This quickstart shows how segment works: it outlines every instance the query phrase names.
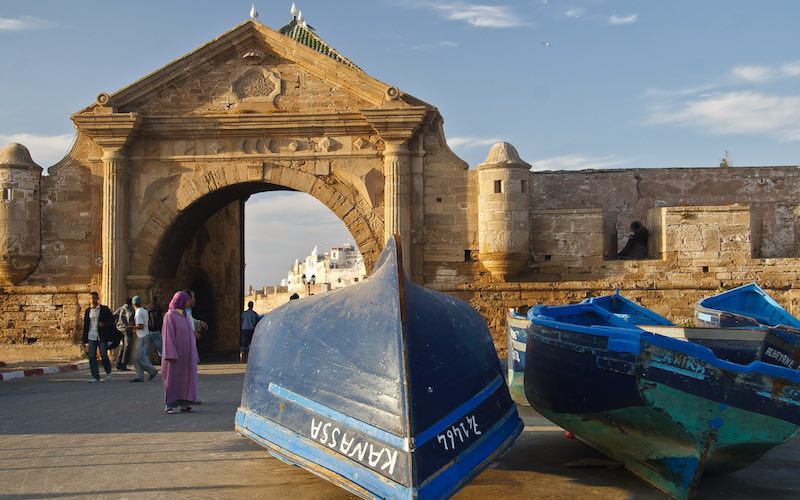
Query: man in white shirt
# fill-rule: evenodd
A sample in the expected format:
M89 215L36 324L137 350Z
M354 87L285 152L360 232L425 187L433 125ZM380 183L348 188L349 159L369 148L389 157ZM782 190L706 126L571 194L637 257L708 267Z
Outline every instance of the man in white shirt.
M148 312L146 308L142 307L142 302L141 297L137 296L133 297L132 302L135 312L135 325L134 330L137 336L134 358L134 365L136 372L136 378L132 379L131 382L143 382L143 375L144 371L148 371L148 381L152 380L158 372L150 362L148 357L150 342L150 337L148 327Z

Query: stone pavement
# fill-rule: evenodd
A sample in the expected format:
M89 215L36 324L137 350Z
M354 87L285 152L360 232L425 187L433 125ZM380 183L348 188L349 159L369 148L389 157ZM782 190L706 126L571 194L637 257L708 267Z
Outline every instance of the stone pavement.
M114 372L112 380L98 384L88 384L88 369L27 378L0 383L0 498L39 499L95 498L99 499L202 498L264 498L323 499L352 498L349 494L301 469L289 466L269 456L263 449L233 432L234 413L239 403L244 369L238 364L201 364L200 389L204 403L195 414L163 414L161 376L149 383L129 384L134 372ZM521 409L527 427L511 450L456 496L461 499L508 498L558 499L562 498L637 499L665 498L629 473L611 463L580 441L564 439L562 431L528 409ZM796 498L800 497L800 443L796 440L772 451L754 465L735 474L703 478L699 498Z

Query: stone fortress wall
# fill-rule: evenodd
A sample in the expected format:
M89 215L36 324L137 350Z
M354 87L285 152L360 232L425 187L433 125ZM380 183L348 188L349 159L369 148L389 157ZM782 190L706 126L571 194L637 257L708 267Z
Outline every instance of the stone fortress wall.
M757 280L792 312L800 312L800 299L795 288L800 251L797 209L800 169L793 167L595 170L576 172L532 172L510 144L495 144L482 164L472 170L448 148L438 109L258 23L249 21L113 95L99 94L97 102L72 116L79 133L70 153L44 175L22 145L9 145L0 154L0 344L71 343L81 338L82 314L92 290L101 291L101 301L117 307L126 295L157 296L165 303L175 289L192 286L202 290L198 309L214 326L204 348L219 351L236 349L243 290L243 205L256 192L284 189L304 192L325 204L349 229L370 270L388 234L401 234L404 266L413 281L466 299L486 317L499 349L504 350L504 317L509 306L574 301L619 287L628 296L677 321L688 322L694 301L719 289ZM642 221L651 233L650 259L631 261L611 260L634 218Z

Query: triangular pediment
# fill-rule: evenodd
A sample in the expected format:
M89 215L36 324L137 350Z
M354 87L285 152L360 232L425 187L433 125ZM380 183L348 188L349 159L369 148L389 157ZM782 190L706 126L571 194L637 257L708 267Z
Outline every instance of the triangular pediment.
M322 110L333 111L357 110L363 108L384 107L388 100L396 107L428 105L406 94L398 94L397 89L366 74L350 61L317 38L309 40L298 37L297 33L283 34L255 21L248 20L224 34L111 95L104 104L119 112L133 112L145 115L177 115L227 112L288 113L302 113ZM94 104L79 113L92 112L102 104Z

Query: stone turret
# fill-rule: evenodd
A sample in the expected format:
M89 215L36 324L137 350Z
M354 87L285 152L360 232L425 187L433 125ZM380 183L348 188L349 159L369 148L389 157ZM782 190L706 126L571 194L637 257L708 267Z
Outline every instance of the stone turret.
M500 142L493 145L485 161L477 167L479 187L478 214L479 244L479 257L482 264L496 277L504 281L524 270L527 266L530 253L530 165L522 160L513 146L505 142Z
M42 168L34 163L27 148L19 144L12 143L0 150L0 283L5 285L18 284L30 275L37 266L41 255L40 216L40 205L39 194Z

